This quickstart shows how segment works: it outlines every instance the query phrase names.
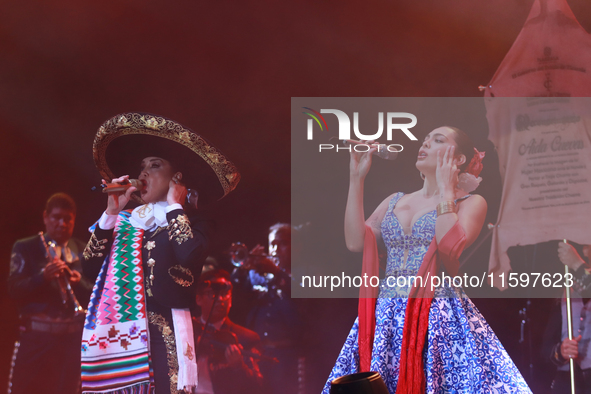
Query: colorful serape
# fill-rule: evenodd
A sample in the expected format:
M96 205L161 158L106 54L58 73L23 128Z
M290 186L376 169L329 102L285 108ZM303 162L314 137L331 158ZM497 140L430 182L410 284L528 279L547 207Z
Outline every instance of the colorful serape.
M134 228L129 222L130 212L124 211L119 214L115 228L113 245L109 256L105 261L95 284L89 306L82 339L82 392L87 393L148 393L151 389L146 311L141 252L143 230Z

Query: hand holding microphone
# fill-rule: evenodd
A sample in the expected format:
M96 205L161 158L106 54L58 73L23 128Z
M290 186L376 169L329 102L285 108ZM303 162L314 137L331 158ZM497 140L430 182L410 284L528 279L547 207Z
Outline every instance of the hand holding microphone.
M108 183L104 180L102 181L101 188L103 193L126 192L129 188L133 187L136 189L133 191L142 191L146 186L144 182L140 180L134 179L129 179L129 176L124 176L124 177L113 179L112 183Z
M117 215L126 205L129 201L132 193L138 190L143 190L146 186L144 182L134 179L129 179L129 175L126 175L121 177L113 179L111 183L107 183L103 178L101 187L103 188L103 192L108 194L108 200L106 212L109 215Z
M118 213L127 203L131 197L132 192L140 192L147 188L144 180L130 179L128 175L120 177L113 179L109 184L103 179L100 188L103 193L109 193L109 202L117 196L120 204L114 205L114 203L108 206L114 209L112 210L107 209L107 213L112 212ZM188 189L180 182L180 178L173 178L170 182L169 188L170 188L167 198L169 204L175 203L188 204L192 207L197 208L199 194L196 190ZM91 190L95 191L100 189L94 185Z
M359 150L354 147L352 148L357 152L362 153L366 151L369 152L372 147L376 149L370 152L376 156L386 160L395 160L399 152L398 150L391 150L389 145L383 144L379 144L374 141L367 141L345 140L340 140L340 142L343 146L356 145L364 145L370 148L363 151Z
M379 144L372 140L368 141L342 140L339 142L350 148L349 149L351 159L350 164L350 175L355 178L364 179L369 171L372 161L373 155L389 160L393 160L397 157L398 151L396 150L390 150L390 145Z

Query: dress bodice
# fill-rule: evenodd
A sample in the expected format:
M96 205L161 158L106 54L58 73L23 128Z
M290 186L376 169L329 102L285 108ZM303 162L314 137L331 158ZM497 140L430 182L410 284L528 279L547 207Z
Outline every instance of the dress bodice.
M387 263L385 277L381 282L381 287L379 297L407 297L417 274L427 251L435 235L435 227L437 216L436 209L427 212L418 218L412 225L410 234L406 234L402 226L393 211L397 203L405 193L396 193L390 200L387 211L381 224L381 231L383 240L387 249ZM446 290L449 286L444 285L437 289L436 293L450 295ZM455 200L456 203L470 196L470 194Z
M397 203L405 193L396 193L390 201L387 211L381 224L382 237L387 249L387 259L386 276L411 275L415 275L418 271L424 256L435 234L436 210L429 211L417 219L412 225L411 234L405 234L404 230L393 211ZM405 262L405 250L408 254Z

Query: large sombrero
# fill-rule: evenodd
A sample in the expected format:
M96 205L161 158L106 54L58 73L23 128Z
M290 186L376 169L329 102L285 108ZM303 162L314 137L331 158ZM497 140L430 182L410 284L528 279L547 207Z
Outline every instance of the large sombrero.
M141 159L151 156L161 157L171 162L175 168L183 173L182 181L187 187L199 191L199 204L210 203L224 197L236 187L240 179L237 168L219 151L198 134L174 121L154 115L138 113L125 113L113 117L100 126L94 139L93 148L94 161L102 177L108 181L118 176L127 175L135 179L140 172ZM144 203L139 196L134 194L134 200Z

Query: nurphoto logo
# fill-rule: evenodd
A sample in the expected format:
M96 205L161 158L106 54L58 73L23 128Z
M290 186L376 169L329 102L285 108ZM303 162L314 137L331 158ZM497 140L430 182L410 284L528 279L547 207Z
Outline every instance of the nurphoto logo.
M308 107L303 107L306 111L302 113L310 117L307 120L307 140L313 140L314 132L314 124L317 124L321 132L328 131L328 126L323 114L331 114L337 116L338 126L338 137L339 141L345 142L347 146L340 146L337 144L319 144L319 152L326 150L333 150L337 152L343 150L350 152L353 150L357 152L367 152L371 147L367 144L362 143L348 144L352 138L350 117L343 111L336 109L320 109L320 112ZM387 112L384 117L384 112L378 112L378 131L372 134L363 134L359 129L359 112L353 112L353 133L355 139L364 141L377 140L384 134L384 123L386 123L386 139L392 142L394 131L402 131L411 141L418 141L409 129L413 128L417 123L417 119L415 115L405 112ZM381 144L379 149L392 153L397 153L403 151L403 146L399 144ZM406 122L401 122L401 120L406 120Z

